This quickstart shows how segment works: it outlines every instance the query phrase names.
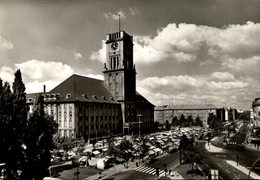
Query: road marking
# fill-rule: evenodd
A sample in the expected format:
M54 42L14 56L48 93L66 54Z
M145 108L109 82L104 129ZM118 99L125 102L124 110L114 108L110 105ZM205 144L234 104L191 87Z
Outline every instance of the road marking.
M133 170L148 174L155 175L156 175L156 169L151 167L141 166L134 168ZM159 174L161 174L165 171L160 169L159 172Z
M241 179L239 178L238 177L234 175L235 179Z
M218 154L215 156L220 157L226 157L226 155L222 154Z

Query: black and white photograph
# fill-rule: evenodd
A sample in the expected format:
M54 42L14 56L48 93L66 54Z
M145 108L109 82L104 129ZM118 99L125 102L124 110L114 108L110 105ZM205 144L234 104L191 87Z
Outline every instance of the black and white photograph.
M149 180L206 179L212 180L235 179L260 179L260 0L0 0L0 180L114 180L145 179Z

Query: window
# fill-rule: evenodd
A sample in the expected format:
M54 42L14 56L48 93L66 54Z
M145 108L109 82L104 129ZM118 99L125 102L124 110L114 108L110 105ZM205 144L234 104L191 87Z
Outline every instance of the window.
M119 68L119 57L116 57L117 63L117 68Z
M69 128L72 128L72 120L70 118L69 123Z
M61 126L62 121L61 123L62 120L62 118L61 115L62 117L61 107L59 104L58 109L58 124L60 128Z
M117 72L116 75L116 83L119 83L119 77Z
M114 57L113 60L113 67L115 70L116 66L116 57Z
M65 110L64 108L64 128L68 127L67 126L67 112L65 107L67 106L64 106Z

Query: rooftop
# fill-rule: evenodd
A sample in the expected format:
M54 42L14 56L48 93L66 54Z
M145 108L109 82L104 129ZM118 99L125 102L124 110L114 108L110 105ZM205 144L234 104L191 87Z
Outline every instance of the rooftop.
M166 109L171 110L173 109L178 110L182 110L186 109L185 110L206 109L218 109L221 107L218 107L212 104L189 104L185 105L169 105L159 106L155 107L155 110L168 110Z
M42 93L45 97L45 101L53 101L53 100L61 102L70 102L76 101L95 102L114 103L118 103L114 98L110 92L105 86L104 82L103 81L79 75L74 74L72 75L50 91L46 93ZM40 93L32 93L34 94L29 94L27 95L27 99L32 98L30 99L35 98L35 96Z

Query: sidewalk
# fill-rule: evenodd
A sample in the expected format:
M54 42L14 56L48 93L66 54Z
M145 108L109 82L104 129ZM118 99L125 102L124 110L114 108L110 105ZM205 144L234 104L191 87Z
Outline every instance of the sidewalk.
M92 180L101 179L105 179L113 175L119 173L117 172L127 171L135 167L136 167L136 162L140 161L139 160L135 160L132 162L131 160L128 164L128 165L127 169L124 165L126 163L122 164L114 165L114 166L108 169L104 170L101 174L100 176L100 174L96 174L92 176L85 178L85 180Z
M247 175L249 174L249 169L239 164L238 165L237 167L237 163L235 161L227 160L226 163L230 165L234 168L235 168L240 171ZM250 177L251 178L256 179L260 179L260 176L252 171L251 170Z
M96 174L92 176L86 178L83 180L91 180L102 179L106 179L118 173L119 172L127 171L132 170L135 168L136 168L136 162L138 162L139 166L144 166L144 164L143 163L139 163L139 161L140 160L136 159L132 162L129 162L127 168L122 164L115 165L112 167L103 171L101 174ZM168 172L166 176L171 179L185 179L176 171L172 170L171 174L169 174ZM165 174L163 174L158 177L158 178L162 178L165 177ZM167 154L162 155L163 156ZM156 180L156 177L155 178Z
M215 146L210 143L209 142L209 146L208 143L205 143L205 149L206 147L207 151L212 152L221 152L225 151L221 148Z

